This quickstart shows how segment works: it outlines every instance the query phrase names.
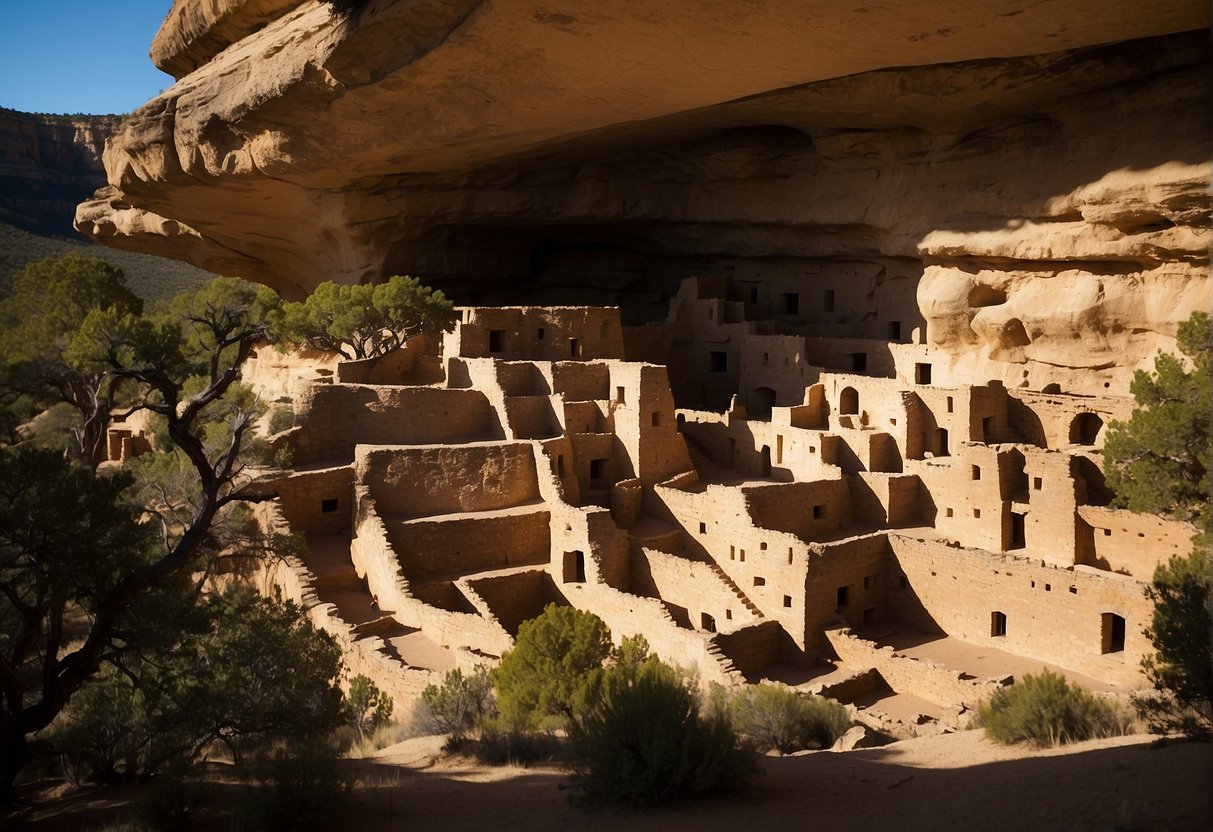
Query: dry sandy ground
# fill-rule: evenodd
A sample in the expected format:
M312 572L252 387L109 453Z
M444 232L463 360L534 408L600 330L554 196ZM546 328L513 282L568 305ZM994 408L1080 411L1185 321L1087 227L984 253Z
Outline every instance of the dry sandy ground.
M566 776L556 768L492 768L440 755L436 738L414 739L383 750L370 760L349 763L360 768L362 781L351 807L342 811L333 829L382 830L611 830L620 828L679 832L817 829L993 832L997 830L1213 830L1213 743L1171 743L1159 748L1143 736L1096 741L1045 751L1002 747L986 742L978 730L843 753L824 752L764 760L765 775L745 798L721 798L644 813L613 808L585 809L570 804ZM45 830L93 829L122 810L132 791L111 789L51 799L47 793L10 828ZM218 816L201 828L225 829L227 822Z

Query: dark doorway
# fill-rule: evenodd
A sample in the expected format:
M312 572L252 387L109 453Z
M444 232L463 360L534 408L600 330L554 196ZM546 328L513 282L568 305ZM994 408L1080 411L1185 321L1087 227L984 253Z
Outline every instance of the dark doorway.
M1101 615L1101 635L1102 645L1101 650L1103 654L1119 652L1123 652L1125 648L1126 623L1123 617L1114 613L1106 612Z
M564 582L569 583L582 583L586 581L585 558L584 552L580 551L564 552L563 573Z
M1094 413L1082 413L1077 416L1071 424L1070 431L1070 443L1081 445L1095 445L1104 426L1103 420Z
M1009 550L1024 548L1026 544L1025 537L1025 514L1012 511L1011 518L1010 539L1007 548Z
M1007 618L1005 614L999 611L995 611L991 613L991 637L1005 637L1007 630Z
M846 415L859 413L859 394L853 387L846 387L841 391L839 401L839 409L841 414Z

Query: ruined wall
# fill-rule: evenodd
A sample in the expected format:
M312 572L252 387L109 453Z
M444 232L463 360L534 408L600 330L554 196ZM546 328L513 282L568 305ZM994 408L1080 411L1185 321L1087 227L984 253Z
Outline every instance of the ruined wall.
M281 513L293 532L307 534L331 534L350 531L354 509L353 490L353 470L350 465L323 470L297 473L272 481L268 486L278 494Z
M922 621L923 609L938 628L951 636L977 644L988 644L1024 656L1038 659L1116 684L1139 685L1140 658L1152 649L1142 632L1153 609L1132 578L1082 567L1060 568L1029 559L1003 555L890 533L891 566L905 576L907 583L888 590L893 611L907 620ZM1124 621L1122 651L1104 653L1104 613L1119 615ZM992 613L1005 615L1005 635L994 636Z
M1081 562L1098 568L1129 575L1141 581L1149 581L1158 565L1166 563L1171 557L1187 555L1192 549L1192 539L1197 530L1192 525L1151 515L1134 513L1127 510L1093 506L1081 506L1078 510L1083 530L1090 534L1090 548Z
M300 391L295 400L295 420L300 429L292 438L295 464L329 461L347 461L353 458L355 445L360 443L386 445L401 444L429 444L441 442L462 442L499 437L502 433L497 418L486 397L481 392L423 387L391 387L344 384L313 384Z
M523 509L498 511L486 516L482 514L443 517L439 520L418 519L400 522L387 521L389 540L407 576L414 581L440 576L450 576L523 565L546 565L549 561L549 512Z
M367 483L381 513L397 519L475 511L488 511L518 506L539 499L535 463L530 442L383 448L368 446L360 447L354 464L358 482Z

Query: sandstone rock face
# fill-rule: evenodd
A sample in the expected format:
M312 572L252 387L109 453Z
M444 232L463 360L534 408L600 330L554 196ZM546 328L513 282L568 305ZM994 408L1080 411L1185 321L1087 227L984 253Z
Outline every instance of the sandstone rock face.
M105 183L105 173L101 158L106 138L118 127L119 119L115 116L58 116L26 113L0 108L0 220L35 233L69 236L77 202Z
M887 9L785 0L732 4L530 2L373 0L347 19L315 0L178 0L152 48L158 64L183 77L136 113L106 148L107 187L77 210L77 228L110 245L184 258L211 270L258 279L296 298L323 280L364 281L395 273L421 274L463 301L621 304L632 321L662 315L682 276L718 275L808 297L801 322L835 336L887 338L877 325L895 307L908 335L971 367L969 377L1011 379L1035 365L1074 369L1074 393L1092 368L1142 366L1173 343L1175 323L1209 304L1209 43L1207 6L1190 2L1130 3L918 0ZM815 287L847 284L846 302L828 309Z

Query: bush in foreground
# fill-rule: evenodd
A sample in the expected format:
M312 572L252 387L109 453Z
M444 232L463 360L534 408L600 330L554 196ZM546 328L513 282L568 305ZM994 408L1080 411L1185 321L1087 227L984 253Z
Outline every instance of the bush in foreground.
M799 695L783 685L762 684L742 688L730 702L730 712L735 729L752 743L756 750L763 752L775 750L782 754L789 754L800 750L831 747L851 725L850 716L842 705L821 697Z
M725 711L703 712L698 695L674 669L657 661L647 661L630 672L606 673L600 699L569 722L570 765L576 787L589 799L624 803L645 807L709 793L744 788L758 771L753 753L738 740Z
M1068 683L1063 675L1045 670L1038 675L1027 674L1013 686L1001 689L980 706L979 712L987 737L1003 744L1026 742L1043 747L1126 733L1126 722L1110 704L1099 699L1079 686Z

